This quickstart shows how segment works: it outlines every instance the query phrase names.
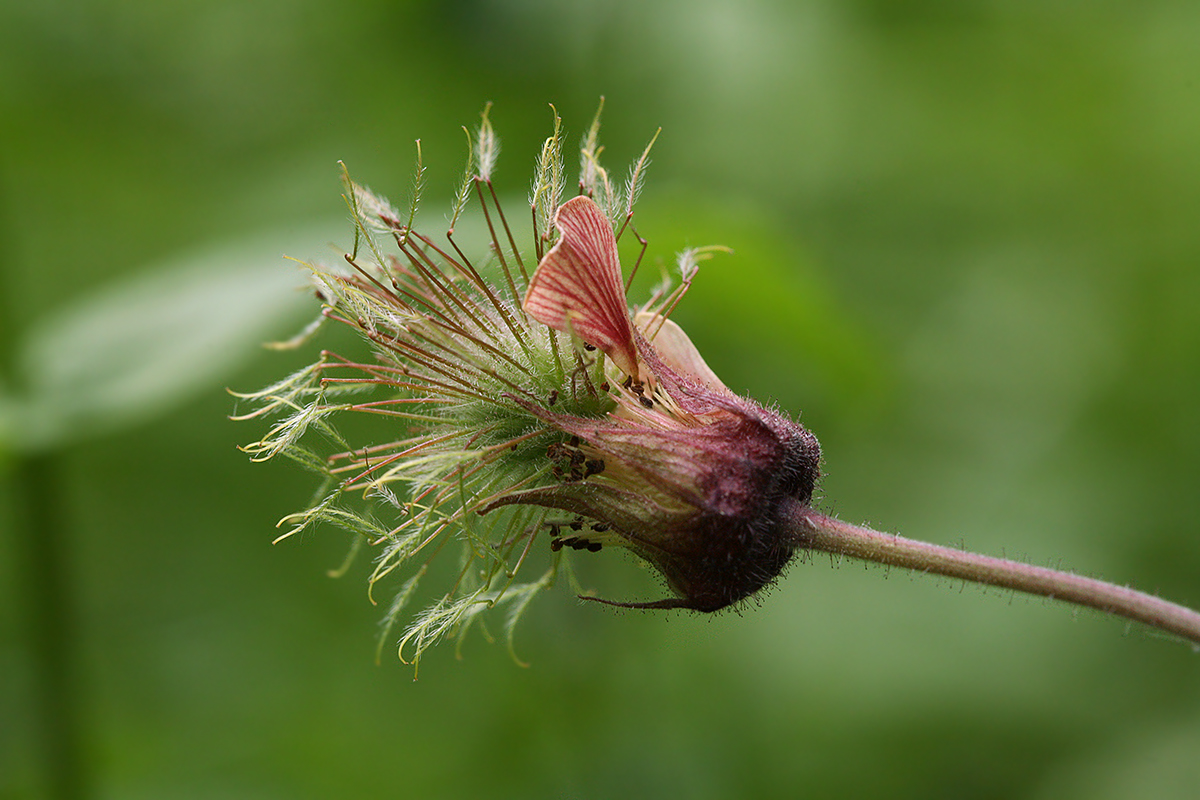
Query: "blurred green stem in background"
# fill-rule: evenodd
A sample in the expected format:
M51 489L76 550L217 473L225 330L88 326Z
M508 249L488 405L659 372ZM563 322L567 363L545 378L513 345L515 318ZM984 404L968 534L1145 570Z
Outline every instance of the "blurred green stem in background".
M10 521L19 601L18 606L24 610L23 624L30 647L30 703L36 724L32 748L41 760L38 767L47 797L64 800L88 796L80 724L81 701L74 648L76 608L66 570L69 548L60 488L58 456L54 449L21 453L6 453L12 443L0 440L0 456L8 456L4 469L13 501ZM14 347L0 348L0 386L11 387L16 372ZM14 309L7 304L0 311L0 341L14 342ZM8 234L8 194L0 189L0 238L12 242ZM0 264L0 274L11 275L9 264ZM11 301L15 295L6 292L5 299ZM0 420L14 426L12 418ZM0 404L9 399L0 394Z
M1012 590L1085 606L1140 622L1188 639L1200 650L1200 613L1190 609L1132 589L1062 571L972 553L913 540L840 521L820 513L806 505L794 503L780 514L785 525L789 525L799 547L811 551L820 551Z
M64 800L89 796L81 729L82 696L74 651L76 606L67 573L69 548L65 514L58 491L60 466L54 451L18 457L11 468L16 510L15 538L20 561L17 572L24 577L23 594L29 640L32 645L32 704L39 723L37 733L47 797Z

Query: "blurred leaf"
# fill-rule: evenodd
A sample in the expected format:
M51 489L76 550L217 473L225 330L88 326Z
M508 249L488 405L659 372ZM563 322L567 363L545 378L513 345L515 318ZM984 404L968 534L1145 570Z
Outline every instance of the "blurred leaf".
M300 318L302 308L313 304L300 289L305 285L304 268L285 260L284 253L307 259L331 251L328 243L347 236L345 226L324 225L306 232L276 231L248 241L223 244L140 271L136 277L111 286L49 314L31 327L18 350L18 370L26 393L0 406L0 432L16 451L43 450L83 436L104 433L147 420L201 392L221 390L221 382L255 354L265 341L293 333L286 327Z
M0 467L5 463L6 457L10 455L10 448L9 443L14 440L21 408L21 404L10 394L9 387L0 381Z

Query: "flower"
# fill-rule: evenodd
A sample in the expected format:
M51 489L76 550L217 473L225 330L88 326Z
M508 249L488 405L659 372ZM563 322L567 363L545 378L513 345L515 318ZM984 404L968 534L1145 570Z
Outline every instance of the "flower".
M811 499L818 475L820 452L816 438L799 424L729 391L710 369L683 330L657 310L642 309L633 320L626 305L615 237L607 218L593 200L583 194L561 205L554 220L562 236L533 274L523 307L529 316L557 330L574 333L610 358L606 384L616 407L603 417L584 417L528 405L530 411L550 426L572 436L573 446L551 454L585 470L562 471L559 485L521 490L493 500L482 511L512 504L532 504L561 509L594 521L586 533L569 536L571 545L624 545L658 569L679 597L644 603L609 603L641 608L686 608L710 613L749 597L773 580L793 556L792 539L775 524L779 503L788 497L806 504Z
M624 188L615 188L598 158L599 113L583 144L579 195L565 202L560 120L543 148L530 196L534 241L522 249L501 208L491 177L499 145L485 110L442 245L413 226L423 170L420 164L408 215L346 177L346 197L356 223L356 242L341 272L310 263L325 318L348 324L372 345L374 358L347 357L325 350L315 364L248 398L258 407L242 417L283 416L264 438L246 448L257 460L285 454L325 476L327 486L311 508L285 518L289 536L323 521L353 532L357 542L379 547L370 586L400 568L417 564L389 607L381 643L414 595L437 553L455 541L463 552L450 589L413 617L399 643L415 659L447 634L463 635L483 610L506 603L508 638L531 598L555 582L565 551L625 547L659 571L675 596L650 602L601 601L631 607L716 611L749 598L780 575L796 545L775 519L783 502L809 503L818 479L820 452L815 436L786 416L733 393L713 373L685 333L668 317L712 247L681 254L679 287L661 286L648 303L630 311L618 253L618 238L628 228L651 148L643 153ZM453 232L473 195L490 236L491 265L474 263L459 246ZM352 444L333 423L350 414L375 416L383 438L368 445ZM518 575L538 542L548 543L551 564L538 578L518 583ZM327 455L311 446L314 432L337 444ZM364 508L351 499L360 494L370 501Z

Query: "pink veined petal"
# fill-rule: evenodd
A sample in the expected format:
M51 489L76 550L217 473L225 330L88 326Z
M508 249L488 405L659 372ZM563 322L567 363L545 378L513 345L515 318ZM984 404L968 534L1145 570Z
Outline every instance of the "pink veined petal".
M525 310L534 319L560 331L572 331L586 342L599 348L626 374L638 377L637 352L624 289L616 242L610 222L596 203L586 196L578 196L559 206L554 220L562 235L558 243L545 255L531 279L524 303Z
M726 386L707 364L696 347L680 326L673 321L651 312L643 311L637 314L634 321L637 327L652 344L662 361L675 372L693 378L711 389L729 392Z

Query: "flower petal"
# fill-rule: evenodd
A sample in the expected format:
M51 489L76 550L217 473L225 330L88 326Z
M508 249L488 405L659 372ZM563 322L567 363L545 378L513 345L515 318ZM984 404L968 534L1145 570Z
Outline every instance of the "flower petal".
M729 392L728 388L706 363L696 347L678 324L655 313L643 311L635 315L635 324L645 338L651 342L663 363L676 372L698 381L711 389Z
M620 267L616 242L610 222L595 202L585 196L577 196L560 206L554 220L562 235L558 243L545 255L531 279L524 303L525 310L532 318L557 330L575 333L588 343L600 348L626 374L638 377L637 356Z

